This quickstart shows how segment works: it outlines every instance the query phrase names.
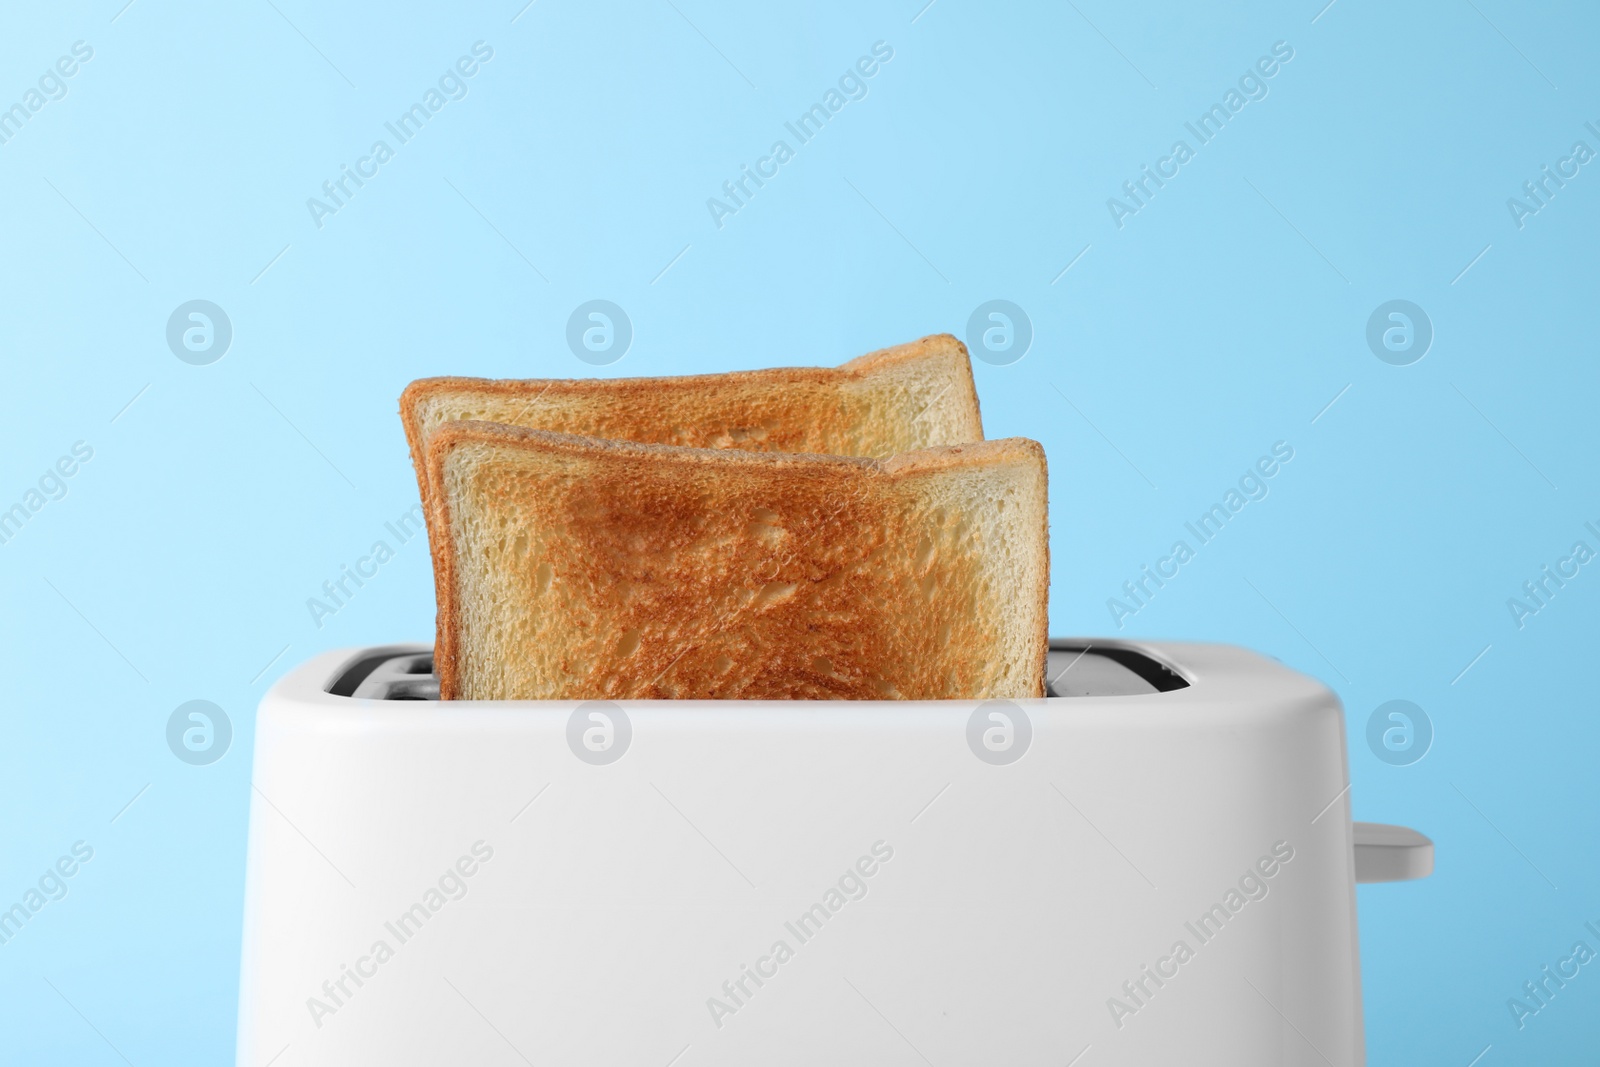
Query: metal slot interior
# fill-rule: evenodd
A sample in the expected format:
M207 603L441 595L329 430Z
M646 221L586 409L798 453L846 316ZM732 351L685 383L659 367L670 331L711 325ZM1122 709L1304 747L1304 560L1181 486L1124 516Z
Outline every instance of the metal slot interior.
M425 701L439 701L440 682L432 672L432 652L390 655L378 661L350 691L351 696L362 699Z
M1190 684L1168 666L1145 654L1126 648L1057 640L1051 640L1047 657L1046 676L1046 695L1060 697L1095 697L1149 694L1185 688Z
M1147 694L1183 688L1190 684L1164 664L1142 653L1119 647L1095 646L1079 642L1052 640L1047 658L1046 695L1057 697L1098 697ZM432 653L386 649L375 649L347 664L326 690L333 695L377 700L438 701L440 683L432 671Z

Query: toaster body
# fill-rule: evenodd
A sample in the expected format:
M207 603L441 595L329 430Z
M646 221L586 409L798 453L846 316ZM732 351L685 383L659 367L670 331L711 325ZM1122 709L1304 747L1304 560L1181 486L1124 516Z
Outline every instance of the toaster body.
M1231 646L1053 641L1050 696L1040 700L904 702L437 702L426 645L326 653L291 671L263 698L256 725L238 1037L238 1064L719 1064L1111 1064L1360 1065L1364 1058L1355 882L1417 877L1431 870L1431 844L1407 829L1351 824L1342 707L1326 687L1271 660Z

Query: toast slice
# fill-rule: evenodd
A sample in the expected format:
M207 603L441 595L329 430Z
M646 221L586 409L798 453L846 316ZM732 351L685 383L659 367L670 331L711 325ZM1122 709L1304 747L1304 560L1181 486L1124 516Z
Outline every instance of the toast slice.
M437 494L428 474L428 444L446 422L474 420L615 439L694 447L886 457L924 447L984 440L969 355L963 343L946 333L870 353L833 368L786 368L691 376L622 379L508 380L450 377L415 380L402 392L400 411L416 473L437 583L440 535L436 529Z
M428 451L430 477L440 490L439 641L434 662L444 699L740 698L745 699L968 699L1042 697L1047 643L1048 554L1045 456L1040 444L1023 438L932 448L880 460L808 454L774 454L633 443L469 421L446 424L434 433Z
M935 445L968 443L983 440L977 395L966 347L951 335L937 335L867 354L832 368L787 368L659 378L507 380L449 377L415 380L403 392L399 407L426 505L429 493L426 460L429 439L445 422L475 420L622 440L696 447L883 457Z

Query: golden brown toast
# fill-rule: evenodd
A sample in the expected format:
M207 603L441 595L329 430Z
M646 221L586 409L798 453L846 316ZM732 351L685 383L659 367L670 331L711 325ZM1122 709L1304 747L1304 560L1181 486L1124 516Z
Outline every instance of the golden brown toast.
M560 380L498 380L452 377L415 380L402 392L400 411L416 471L436 577L440 568L435 527L436 494L428 476L427 451L431 436L447 421L475 420L623 440L698 447L885 457L928 446L982 441L983 433L969 356L964 345L951 335L937 335L870 353L833 368L786 368L678 377Z
M625 442L477 422L441 426L428 445L429 479L440 488L439 641L434 661L444 699L738 698L745 699L965 699L1041 697L1047 641L1048 552L1045 457L1036 441L1014 439L923 449L884 460L803 454L758 453Z
M427 444L433 433L445 422L475 420L614 439L697 447L884 457L924 447L982 441L982 427L970 362L965 346L951 335L937 335L867 354L834 368L787 368L659 378L507 380L449 377L414 380L399 401L426 511L430 495L426 465Z

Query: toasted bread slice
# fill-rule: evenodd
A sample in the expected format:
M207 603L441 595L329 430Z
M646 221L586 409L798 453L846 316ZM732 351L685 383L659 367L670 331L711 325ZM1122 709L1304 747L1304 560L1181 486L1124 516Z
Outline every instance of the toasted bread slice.
M622 440L697 447L883 457L934 445L968 443L984 439L973 377L966 347L951 335L935 335L861 356L835 368L788 368L660 378L499 380L447 377L416 380L405 389L400 400L401 417L413 457L425 510L432 510L426 458L429 438L445 422L473 420Z
M697 447L886 457L924 447L982 441L983 433L969 356L963 343L949 335L935 335L861 356L836 368L786 368L679 377L563 380L496 380L454 377L415 380L403 392L399 405L417 476L437 582L440 565L436 525L437 495L428 473L427 445L438 428L449 421L475 420L623 440Z
M738 698L747 699L938 699L1042 696L1047 642L1048 555L1045 456L1036 441L1013 439L919 450L885 460L703 449L622 442L476 422L441 426L428 446L430 476L441 492L440 638L434 661L444 699Z

